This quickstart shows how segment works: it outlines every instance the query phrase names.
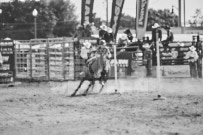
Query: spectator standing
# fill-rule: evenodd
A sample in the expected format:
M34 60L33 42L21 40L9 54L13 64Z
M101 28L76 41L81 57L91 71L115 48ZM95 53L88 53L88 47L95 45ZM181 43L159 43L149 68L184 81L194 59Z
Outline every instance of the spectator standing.
M104 39L108 45L109 44L112 43L114 39L113 32L112 28L107 27L107 32L104 33Z
M173 32L172 31L170 27L171 26L166 26L165 28L167 32L167 36L166 40L162 41L164 47L168 47L168 44L173 42L174 38Z
M100 25L99 36L100 40L104 40L104 36L107 32L107 28L108 28L103 22L101 26Z
M196 51L196 48L194 46L190 46L192 47L189 47L190 51L188 51L185 57L183 58L188 59L190 71L190 76L193 78L197 78L197 61L199 57Z
M147 77L151 77L152 75L152 51L150 49L150 45L147 43L146 42L143 46L144 49L145 47L143 58L144 56L143 61L144 65L145 63L147 74L146 75Z
M120 38L119 36L118 43L118 47L127 47L128 43L128 39L126 34L122 34Z
M162 31L160 25L157 23L155 23L152 27L152 42L156 42L158 40L158 41L162 41ZM158 38L157 40L156 37L156 33L158 33Z
M130 30L131 29L127 29L123 32L127 35L128 40L131 42L133 41L133 36Z

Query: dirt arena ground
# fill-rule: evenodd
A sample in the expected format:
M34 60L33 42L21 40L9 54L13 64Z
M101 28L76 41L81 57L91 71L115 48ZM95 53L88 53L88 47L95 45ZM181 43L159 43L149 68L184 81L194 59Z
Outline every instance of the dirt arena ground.
M95 91L91 91L91 94L84 96L68 97L72 92L65 90L69 87L63 83L23 83L14 87L0 87L0 135L79 135L123 135L127 134L132 135L203 135L203 80L179 79L167 79L162 82L161 94L167 99L163 100L153 100L159 92L155 89L150 89L154 82L148 80L148 84L153 83L144 90L139 89L123 90L116 94L111 92L112 87L107 87L103 93L97 95ZM79 82L75 82L74 86Z

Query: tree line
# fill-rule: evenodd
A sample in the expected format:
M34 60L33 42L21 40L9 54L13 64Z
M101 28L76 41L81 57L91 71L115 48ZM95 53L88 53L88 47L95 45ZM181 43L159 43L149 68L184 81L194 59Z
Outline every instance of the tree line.
M75 5L69 0L42 0L38 1L31 0L27 0L23 2L16 0L12 1L14 2L1 3L0 8L2 11L0 14L0 38L10 37L10 38L18 40L26 40L34 38L34 17L32 13L35 8L38 12L37 19L37 38L42 38L65 37L69 37L74 34L76 25L81 22L77 22L77 17L75 13ZM172 14L169 9L160 10L150 9L148 11L148 19L147 30L151 30L152 25L156 22L163 26L167 25L173 27L178 26L178 17L176 14ZM120 29L130 28L131 29L135 29L136 24L135 17L129 16L131 15L122 14L120 22ZM96 27L99 27L103 21L102 19L97 17L95 12L93 19Z
M1 3L0 8L2 12L1 11L0 18L0 35L1 39L7 37L9 37L13 39L18 39L23 40L30 39L34 38L34 17L32 13L35 8L38 12L38 14L36 18L37 30L37 38L47 38L58 37L67 36L65 37L71 36L74 32L75 25L77 24L77 18L75 14L75 5L70 2L70 0L41 0L37 2L33 0L27 0L24 2L20 2L22 1L14 0L16 1L5 3Z

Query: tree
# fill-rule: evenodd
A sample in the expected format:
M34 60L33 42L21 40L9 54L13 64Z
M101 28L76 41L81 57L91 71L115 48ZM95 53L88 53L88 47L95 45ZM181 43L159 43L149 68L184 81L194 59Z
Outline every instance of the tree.
M197 25L203 26L203 16L201 10L202 9L196 9L194 15L193 15L191 20L188 20L188 23L192 26L199 26Z
M169 9L159 10L149 9L148 12L148 17L147 30L151 30L151 29L154 24L154 23L158 23L160 25L164 27L164 26L168 25L172 27L174 27L178 26L178 16L174 14L171 13ZM136 18L133 17L128 15L122 14L121 17L120 24L120 28L122 29L127 28L134 29L136 25Z
M122 13L120 21L120 28L122 29L127 28L131 28L132 29L133 28L134 30L135 26L135 18L129 15L124 15L126 14Z
M34 38L34 18L32 14L33 9L35 9L38 11L37 22L37 33L38 37L43 38L45 38L52 33L52 29L55 25L56 21L54 14L48 8L48 6L45 0L42 0L39 2L32 1L28 0L24 2L18 1L17 0L12 2L7 3L3 3L0 7L3 11L1 17L2 15L3 20L2 20L4 25L2 25L1 30L5 32L0 35L2 38L9 37L13 39L29 39Z
M154 23L158 23L159 25L164 26L168 25L174 27L178 26L178 16L174 14L171 14L170 10L169 9L159 10L158 11L153 9L149 9L148 12L148 19L147 30L151 30L151 29L154 24Z
M77 19L76 15L74 14L75 10L75 5L74 5L69 1L71 0L65 0L67 1L61 0L51 0L49 4L49 8L55 15L57 19L57 23L55 27L54 26L53 34L58 37L66 36L72 36L72 35L74 32L75 27L77 23L76 19Z
M69 0L64 1L62 0L58 0L54 2L53 3L54 0L49 1L45 0L40 0L40 2L36 2L32 0L27 0L23 2L17 0L12 2L7 3L3 3L0 5L0 9L3 11L0 17L1 18L0 33L1 38L9 37L13 39L22 39L20 40L34 38L34 15L33 17L32 12L35 8L38 12L37 19L37 38L45 38L59 36L70 36L72 31L73 31L76 18L74 14L74 5L71 4Z

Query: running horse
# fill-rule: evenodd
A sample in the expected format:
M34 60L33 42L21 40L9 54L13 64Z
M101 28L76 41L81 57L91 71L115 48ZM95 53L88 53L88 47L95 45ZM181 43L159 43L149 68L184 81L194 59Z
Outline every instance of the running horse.
M105 65L105 60L102 54L100 54L100 56L96 58L90 66L86 66L84 67L84 71L79 74L82 76L79 86L77 88L71 96L75 96L78 91L83 83L84 81L88 81L91 83L88 86L88 87L83 94L83 96L86 96L88 92L88 91L92 85L92 89L94 88L95 82L95 81L99 81L101 84L102 85L100 89L99 93L101 92L104 86L108 79L109 75L109 70L105 70L104 63ZM92 69L96 67L98 72L99 71L97 75L96 76Z

